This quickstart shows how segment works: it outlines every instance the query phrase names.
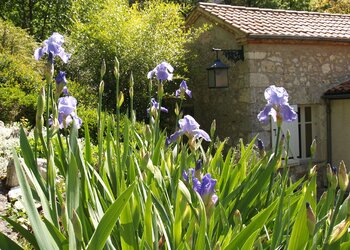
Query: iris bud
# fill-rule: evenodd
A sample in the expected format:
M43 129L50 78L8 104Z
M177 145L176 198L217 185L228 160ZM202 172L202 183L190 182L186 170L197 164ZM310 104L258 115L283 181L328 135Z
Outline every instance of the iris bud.
M313 236L316 223L316 218L312 208L308 202L307 201L306 206L307 219L307 223L309 234L310 238L311 237Z
M327 166L327 175L328 181L330 185L331 190L336 188L338 184L337 171L336 167L332 167L329 163Z
M242 219L241 214L239 210L235 210L234 215L233 213L233 218L235 225L237 225L241 226L242 224Z
M180 109L177 103L175 105L175 110L174 111L177 116L179 115L180 111Z
M130 76L129 89L129 94L131 98L134 96L134 87L133 89L134 83L133 75L132 72Z
M102 95L104 91L104 81L101 81L99 87L99 94Z
M348 231L348 227L350 226L350 217L349 217L346 219L342 220L339 224L334 227L330 237L329 244L331 244L338 240Z
M117 102L118 107L119 109L122 105L124 101L124 95L122 91L120 91Z
M317 174L317 165L316 165L310 169L309 173L309 177L311 177Z
M317 145L316 140L315 138L312 142L311 146L310 147L311 156L314 156L316 152L316 147Z
M163 96L164 92L163 84L161 83L159 83L158 86L158 96L162 97Z
M348 195L348 196L345 200L343 204L345 207L346 205L347 216L350 217L350 195Z
M339 186L342 191L346 191L347 188L349 183L349 178L348 176L346 167L344 161L341 161L339 167L338 176L339 182Z
M119 62L117 58L115 56L115 61L114 74L116 79L119 79L120 74L119 69Z
M106 72L106 64L104 59L103 59L100 72L101 76L101 78L102 80Z
M214 119L211 124L210 133L211 138L214 138L214 136L216 129L216 120Z

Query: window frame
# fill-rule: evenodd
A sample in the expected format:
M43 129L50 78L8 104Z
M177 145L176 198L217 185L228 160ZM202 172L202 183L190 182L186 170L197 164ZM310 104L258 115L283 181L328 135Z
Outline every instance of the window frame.
M290 130L291 134L289 149L289 154L288 165L300 165L310 160L311 156L307 156L307 147L309 149L312 142L315 137L315 122L317 118L315 115L316 111L315 105L308 104L304 105L291 105L298 116L297 120L296 120L291 123L283 122L282 125L282 133L287 133L286 129ZM274 149L275 145L277 127L274 121L271 118L271 142L272 150ZM310 145L307 145L306 130L306 125L311 125L311 134L309 138L311 138ZM305 117L307 108L310 108L310 120L306 121Z
M312 105L298 105L298 112L297 110L298 115L299 145L299 153L297 157L298 159L303 160L308 160L311 158L310 147L312 142L315 137L314 132L315 131L314 127L315 119L314 114L315 110ZM307 144L306 125L310 125L309 124L311 125L311 140L307 146ZM306 121L306 109L309 108L311 113L310 116L311 121Z

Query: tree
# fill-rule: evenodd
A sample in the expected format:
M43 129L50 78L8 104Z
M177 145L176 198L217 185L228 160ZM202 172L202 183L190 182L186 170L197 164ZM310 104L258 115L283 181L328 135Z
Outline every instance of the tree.
M126 97L128 96L128 84L131 71L135 81L135 106L139 113L145 116L148 103L148 84L147 73L163 61L167 61L175 67L177 72L185 68L185 44L191 39L190 32L186 31L184 26L185 22L184 18L180 11L182 6L172 3L165 3L161 1L149 1L142 4L134 4L129 8L129 1L117 0L108 0L103 2L102 7L99 11L89 10L85 11L83 18L76 18L70 39L71 48L74 53L69 64L69 72L72 72L74 80L96 87L100 80L100 67L102 60L106 59L107 71L105 78L105 103L111 111L115 106L115 80L113 74L113 68L115 57L120 61L121 69L121 89ZM81 10L86 8L79 3Z
M337 13L349 14L350 12L350 1L348 0L314 0L311 4L311 9L314 11L322 12Z
M12 22L17 26L25 29L39 41L41 41L52 34L53 31L60 32L64 32L68 30L71 23L72 8L72 0L61 0L57 1L51 0L0 0L0 15L4 20L8 20Z
M0 120L7 122L19 121L23 117L27 118L32 125L34 125L35 119L35 115L36 99L39 88L43 83L37 69L41 66L40 62L35 62L33 55L33 51L36 45L34 39L28 35L26 31L0 19L0 103Z

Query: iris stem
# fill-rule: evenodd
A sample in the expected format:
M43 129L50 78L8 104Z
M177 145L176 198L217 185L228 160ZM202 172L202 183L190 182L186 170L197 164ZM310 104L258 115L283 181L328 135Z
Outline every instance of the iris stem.
M119 67L118 69L118 74L116 74L116 97L117 101L116 110L116 144L117 148L116 152L117 160L117 165L119 168L123 167L125 167L121 165L121 160L120 141L120 108L121 104L119 104L120 99L119 90L119 82L120 78L119 73ZM117 190L119 187L118 188L117 185L114 188L114 193L117 194ZM121 174L124 171L122 170L118 172ZM119 178L122 178L122 176L119 176Z
M102 143L103 137L103 131L101 131L102 129L102 117L101 119L102 111L102 99L103 91L101 87L102 85L103 87L103 81L101 81L99 90L99 94L98 111L98 167L101 168L102 166L102 150L103 141Z
M181 96L180 102L179 109L178 113L179 112L177 116L176 115L175 130L176 131L178 127L178 122L180 118L182 107L183 103L183 99Z
M163 87L162 82L163 81L159 80L158 85L158 108L156 117L155 122L155 126L154 145L155 147L159 139L160 125L161 106L162 105Z
M270 182L269 184L267 196L265 204L266 207L269 203L269 201L271 194L273 184L274 176L274 171L272 171L270 178ZM277 157L279 141L280 134L281 128L280 124L277 128L277 132L276 143L275 148L274 157Z

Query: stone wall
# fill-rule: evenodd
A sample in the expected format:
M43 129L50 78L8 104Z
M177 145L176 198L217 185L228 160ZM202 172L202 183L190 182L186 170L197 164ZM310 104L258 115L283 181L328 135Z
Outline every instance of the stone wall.
M211 48L232 49L240 49L242 46L236 43L234 34L214 24L209 30L202 34L196 43L190 47L191 61L189 69L190 75L189 86L193 91L194 115L195 118L204 130L209 131L211 123L215 118L219 137L222 138L231 137L230 143L232 144L237 142L239 138L246 137L251 129L251 120L246 118L250 111L249 102L251 101L249 88L246 82L247 63L240 61L235 64L227 60L224 55L220 52L219 57L222 62L229 66L229 88L208 88L208 75L207 68L216 60L216 55ZM199 27L206 22L204 18L199 18L195 26Z

